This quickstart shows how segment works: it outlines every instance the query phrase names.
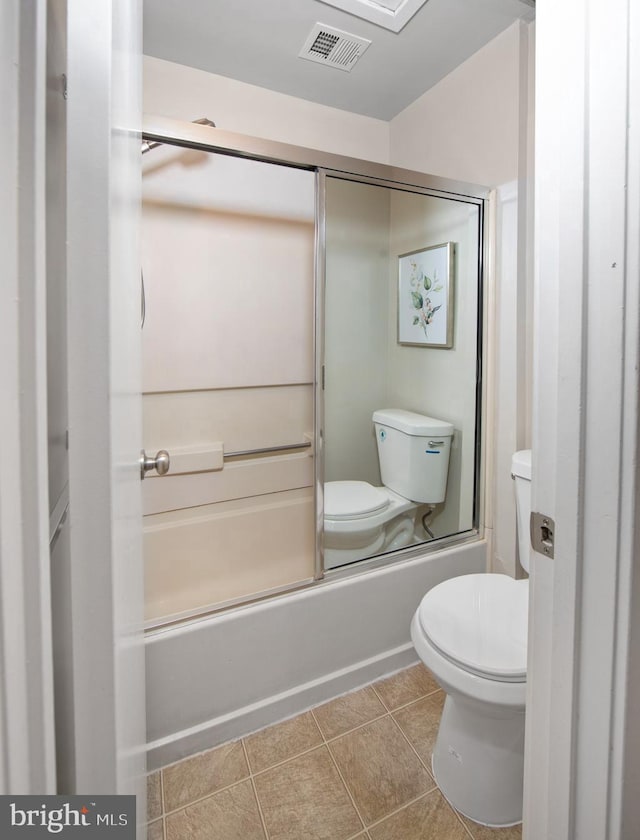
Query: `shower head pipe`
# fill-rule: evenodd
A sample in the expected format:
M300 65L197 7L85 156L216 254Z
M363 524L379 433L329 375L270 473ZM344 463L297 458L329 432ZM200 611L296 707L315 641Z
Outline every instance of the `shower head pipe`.
M163 144L157 141L143 141L141 148L141 153L143 154ZM214 122L207 118L204 117L191 121L195 124L206 125L212 127L216 127Z

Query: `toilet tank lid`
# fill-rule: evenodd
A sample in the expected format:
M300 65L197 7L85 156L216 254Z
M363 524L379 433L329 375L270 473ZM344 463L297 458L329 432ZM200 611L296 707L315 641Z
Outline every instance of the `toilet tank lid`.
M532 473L532 467L531 450L522 450L515 453L512 457L512 473L514 477L523 478L530 481Z
M453 425L447 422L406 410L398 409L381 409L373 412L373 422L388 426L410 435L421 436L428 436L451 437L453 433Z

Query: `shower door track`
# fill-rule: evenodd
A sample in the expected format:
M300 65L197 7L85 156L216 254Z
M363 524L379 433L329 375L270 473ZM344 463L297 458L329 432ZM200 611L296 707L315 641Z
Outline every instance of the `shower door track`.
M428 190L430 195L482 204L489 198L490 190L485 187L417 172L394 166L263 139L226 131L216 127L180 121L164 117L146 116L143 121L142 140L161 143L250 159L313 171L328 170L333 174L349 177L372 179L387 186L391 185Z

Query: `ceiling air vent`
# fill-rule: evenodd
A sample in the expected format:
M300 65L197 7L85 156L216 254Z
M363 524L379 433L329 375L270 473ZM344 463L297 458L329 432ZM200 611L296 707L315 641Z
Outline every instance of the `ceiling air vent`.
M428 0L322 0L320 1L397 33L404 27ZM532 0L524 0L524 2L532 2Z
M371 43L371 41L317 22L313 28L298 57L349 72Z

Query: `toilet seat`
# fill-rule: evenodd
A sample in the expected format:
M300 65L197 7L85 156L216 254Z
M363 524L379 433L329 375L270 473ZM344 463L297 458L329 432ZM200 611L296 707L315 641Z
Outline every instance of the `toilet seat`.
M424 596L417 613L420 628L431 645L448 660L471 674L500 682L526 683L527 647L528 581L516 581L506 575L490 574L472 574L450 579L436 586Z
M381 512L389 506L390 500L388 494L368 483L363 481L333 481L325 483L324 494L324 513L325 519L336 521L365 518Z
M376 487L363 481L331 481L324 484L324 525L325 537L330 539L335 535L359 535L364 539L374 539L375 534L389 522L402 514L411 515L417 505L384 486Z
M414 541L415 513L418 505L384 486L377 487L363 481L331 481L325 483L323 503L324 523L323 544L325 568L330 569L366 558L410 544Z

